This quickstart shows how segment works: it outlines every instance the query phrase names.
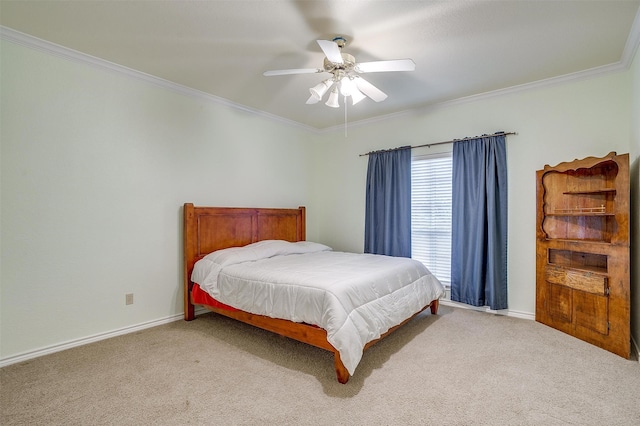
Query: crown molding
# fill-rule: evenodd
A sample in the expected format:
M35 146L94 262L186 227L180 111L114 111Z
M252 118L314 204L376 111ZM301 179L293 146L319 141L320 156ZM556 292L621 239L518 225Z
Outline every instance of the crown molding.
M348 123L349 127L357 127L376 123L388 120L426 112L438 109L470 103L532 90L537 90L567 83L590 79L595 77L618 72L625 71L629 68L632 62L632 58L627 61L622 61L577 72L505 88L453 99L454 100L443 101L389 114ZM321 128L320 133L327 133L343 129L345 125L338 125L322 129Z
M640 7L637 12L628 37L626 42L621 61L625 66L627 68L631 67L640 45Z
M188 96L202 99L220 105L259 116L274 121L313 132L317 132L316 128L263 111L251 108L211 94L182 85L142 72L53 43L15 30L4 26L0 26L0 38L13 43L44 52L63 59L95 67L99 69L117 73L166 89Z
M251 108L211 94L175 83L89 55L20 32L0 25L0 38L21 45L48 53L65 59L93 66L105 70L120 73L181 94L202 99L213 103L255 115L290 126L296 127L315 134L324 134L344 130L344 124L323 128L318 128L260 110ZM620 61L615 63L577 72L523 84L435 103L367 119L349 122L347 127L359 127L416 114L422 112L469 103L531 90L535 90L562 84L588 79L606 74L624 71L630 68L640 45L640 8L633 23Z
M437 109L469 103L531 90L535 90L588 79L607 74L625 71L631 67L640 45L640 7L637 12L624 48L620 62L618 62L573 73L491 91L439 102L407 110L349 123L349 127L355 127L372 124L388 120ZM345 125L337 125L321 129L319 133L327 133L342 130Z

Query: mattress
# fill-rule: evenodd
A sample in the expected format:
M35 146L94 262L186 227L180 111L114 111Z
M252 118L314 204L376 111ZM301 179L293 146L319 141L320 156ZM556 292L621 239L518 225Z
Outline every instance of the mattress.
M196 263L191 277L205 292L218 301L235 308L252 313L316 325L326 330L328 342L338 350L344 366L352 376L361 359L365 345L422 309L432 301L440 298L444 293L443 286L422 263L411 259L378 255L337 252L324 245L307 241L294 243L277 240L267 240L241 247L225 249L211 253Z

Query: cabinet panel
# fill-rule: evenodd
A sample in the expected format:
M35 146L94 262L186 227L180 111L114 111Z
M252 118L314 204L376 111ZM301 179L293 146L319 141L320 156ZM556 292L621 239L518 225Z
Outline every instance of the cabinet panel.
M572 321L573 304L572 303L572 290L564 286L549 283L549 296L548 307L549 315L555 320L571 323Z
M578 333L580 333L579 328L584 328L588 331L594 331L603 335L608 335L608 298L604 296L595 295L579 291L575 291L572 298L575 306L575 321Z
M583 240L594 241L611 242L612 235L616 232L617 226L614 215L578 215L574 214L568 215L555 215L546 215L543 225L543 229L550 239L561 239L581 241Z

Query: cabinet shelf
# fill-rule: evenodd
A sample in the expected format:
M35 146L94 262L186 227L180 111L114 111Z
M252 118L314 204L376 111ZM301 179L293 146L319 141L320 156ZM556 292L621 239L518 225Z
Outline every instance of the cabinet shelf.
M580 266L570 266L559 264L549 262L548 265L551 266L569 271L573 271L581 273L589 273L603 276L607 276L607 272L606 268L594 266L588 266L584 265Z
M617 189L613 188L604 188L602 189L588 190L568 191L564 191L563 194L568 195L579 195L600 194L610 194L615 195Z
M597 212L562 212L560 213L545 213L545 216L552 217L579 217L583 216L588 217L592 217L596 216L603 217L615 217L615 213Z
M559 242L576 243L601 244L606 245L611 245L611 243L607 241L591 239L582 239L560 238L546 238L545 241L547 242L551 242L555 241Z

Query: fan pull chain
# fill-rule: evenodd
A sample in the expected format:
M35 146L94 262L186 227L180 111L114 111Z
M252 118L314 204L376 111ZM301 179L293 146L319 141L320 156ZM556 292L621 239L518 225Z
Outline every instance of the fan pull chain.
M348 101L347 96L344 96L344 109L345 119L344 130L345 138L347 138L347 109Z

